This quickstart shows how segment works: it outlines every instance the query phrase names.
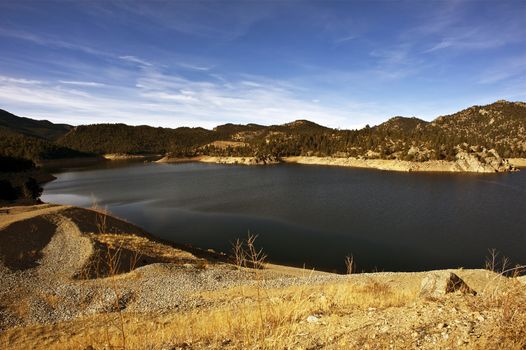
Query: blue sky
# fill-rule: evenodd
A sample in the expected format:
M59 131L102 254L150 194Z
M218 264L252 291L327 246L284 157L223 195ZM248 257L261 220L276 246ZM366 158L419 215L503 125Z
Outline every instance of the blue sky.
M395 115L415 116L428 120L477 104L487 104L499 99L526 101L526 1L231 1L44 1L0 0L0 107L18 115L73 124L120 122L136 125L213 127L227 122L274 124L305 118L331 127L354 128L377 124Z

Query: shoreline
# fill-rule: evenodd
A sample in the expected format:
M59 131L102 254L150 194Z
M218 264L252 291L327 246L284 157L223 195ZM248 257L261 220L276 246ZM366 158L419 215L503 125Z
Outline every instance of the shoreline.
M526 168L526 158L508 158L509 163L513 165L514 167L519 168Z
M266 165L277 164L282 163L276 159L261 159L254 157L228 156L210 156L202 155L204 156L186 157L174 157L166 156L154 162L157 163L186 163L191 162L212 163L219 164L242 165Z
M308 165L321 165L360 168L383 170L384 171L411 172L441 172L464 173L496 173L509 172L482 166L473 167L456 161L433 160L422 162L416 162L400 160L374 159L362 159L350 157L348 158L322 157L295 156L282 158L283 163L292 163ZM526 165L526 159L522 159ZM514 167L514 164L510 162Z
M113 161L114 160L126 160L143 159L160 158L163 156L159 154L136 154L114 153L110 153L108 154L103 154L102 157L107 160Z
M507 172L481 165L474 167L471 165L457 161L450 161L438 160L422 162L416 162L400 160L374 159L345 158L329 157L305 156L298 156L284 157L278 160L261 161L253 157L198 156L192 157L174 157L166 156L154 162L159 163L175 163L198 162L206 163L248 165L259 165L278 164L282 163L289 164L315 165L348 167L403 172L442 172L465 173L490 173ZM508 160L511 165L516 168L521 168L526 167L526 158L513 158Z
M105 154L99 157L73 158L46 160L37 161L37 165L44 167L65 167L91 165L100 162L126 160L151 160L156 163L185 163L194 162L233 165L261 165L290 164L332 166L402 172L439 172L462 173L501 173L509 171L495 168L482 163L475 164L459 161L432 160L423 162L418 162L401 160L349 158L306 156L292 156L280 158L266 158L235 156L213 156L203 155L191 157L175 157L152 154L142 155L118 154ZM522 168L526 168L526 158L510 158L505 160L513 169L511 171L518 171Z

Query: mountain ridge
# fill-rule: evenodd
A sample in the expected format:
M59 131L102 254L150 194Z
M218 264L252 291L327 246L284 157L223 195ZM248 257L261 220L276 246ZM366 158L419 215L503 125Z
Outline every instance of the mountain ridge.
M360 157L367 159L394 159L412 161L441 160L454 160L459 151L470 152L493 149L504 157L526 158L526 103L499 100L491 104L480 106L476 105L446 116L439 116L430 122L414 117L395 116L378 125L355 130L334 129L303 119L279 125L239 124L230 123L219 125L211 130L198 127L167 128L109 123L73 126L17 117L7 112L12 123L4 121L0 128L32 140L37 139L46 140L50 144L77 152L90 153L101 155L108 153L121 154L169 154L175 157L214 156L270 156L278 158L287 156ZM19 146L15 142L7 146L0 144L5 149L15 149ZM45 156L51 158L61 158L51 153ZM242 147L228 147L236 142ZM38 152L32 152L34 158L39 158ZM228 146L215 147L219 144Z

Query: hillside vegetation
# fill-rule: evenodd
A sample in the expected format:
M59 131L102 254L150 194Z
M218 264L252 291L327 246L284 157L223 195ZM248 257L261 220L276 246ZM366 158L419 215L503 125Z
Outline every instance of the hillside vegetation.
M4 110L0 110L0 127L7 128L14 132L47 140L54 141L56 140L71 130L72 126L65 124L55 124L46 120L36 120L28 118L19 117Z
M496 150L502 157L526 157L526 104L521 102L515 103L501 101L485 106L475 106L448 116L441 116L430 123L416 118L395 117L375 127L368 127L358 130L340 130L327 128L305 120L300 120L283 125L263 126L255 124L241 125L228 124L219 126L212 130L183 128L169 129L106 124L77 127L57 142L62 145L73 149L98 153L171 153L177 156L211 155L216 156L253 156L264 155L277 157L296 156L314 156L357 157L419 161L434 160L454 160L459 150L472 151L480 151L484 148ZM242 142L240 146L218 147L212 143L219 140Z
M174 157L214 156L263 157L275 159L292 156L353 157L368 159L390 159L421 162L432 160L454 161L459 153L471 153L480 158L492 149L503 158L526 158L526 102L516 102L498 101L487 106L474 106L451 115L441 116L430 122L415 118L395 117L377 126L354 130L331 129L306 120L301 120L281 125L266 126L255 124L240 125L232 124L221 125L211 130L200 128L158 128L147 126L131 126L123 124L101 124L72 127L61 125L50 126L47 121L33 121L29 119L16 117L6 112L0 115L1 151L3 155L37 159L50 159L76 157L83 153L106 154L169 154Z
M14 132L6 128L0 127L0 156L13 157L37 161L42 160L66 158L83 157L90 156L90 154L69 148L47 140Z

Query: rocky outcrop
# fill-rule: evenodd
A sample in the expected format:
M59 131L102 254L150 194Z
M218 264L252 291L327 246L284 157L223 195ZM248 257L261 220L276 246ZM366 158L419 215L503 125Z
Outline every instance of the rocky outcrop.
M421 283L420 296L425 297L438 298L450 293L459 292L463 294L467 294L476 295L476 292L467 285L460 277L453 273L448 271L433 271L428 274L422 279Z
M486 173L515 171L516 169L509 161L500 157L495 149L487 150L483 148L480 152L459 151L456 156L455 166L461 171Z

